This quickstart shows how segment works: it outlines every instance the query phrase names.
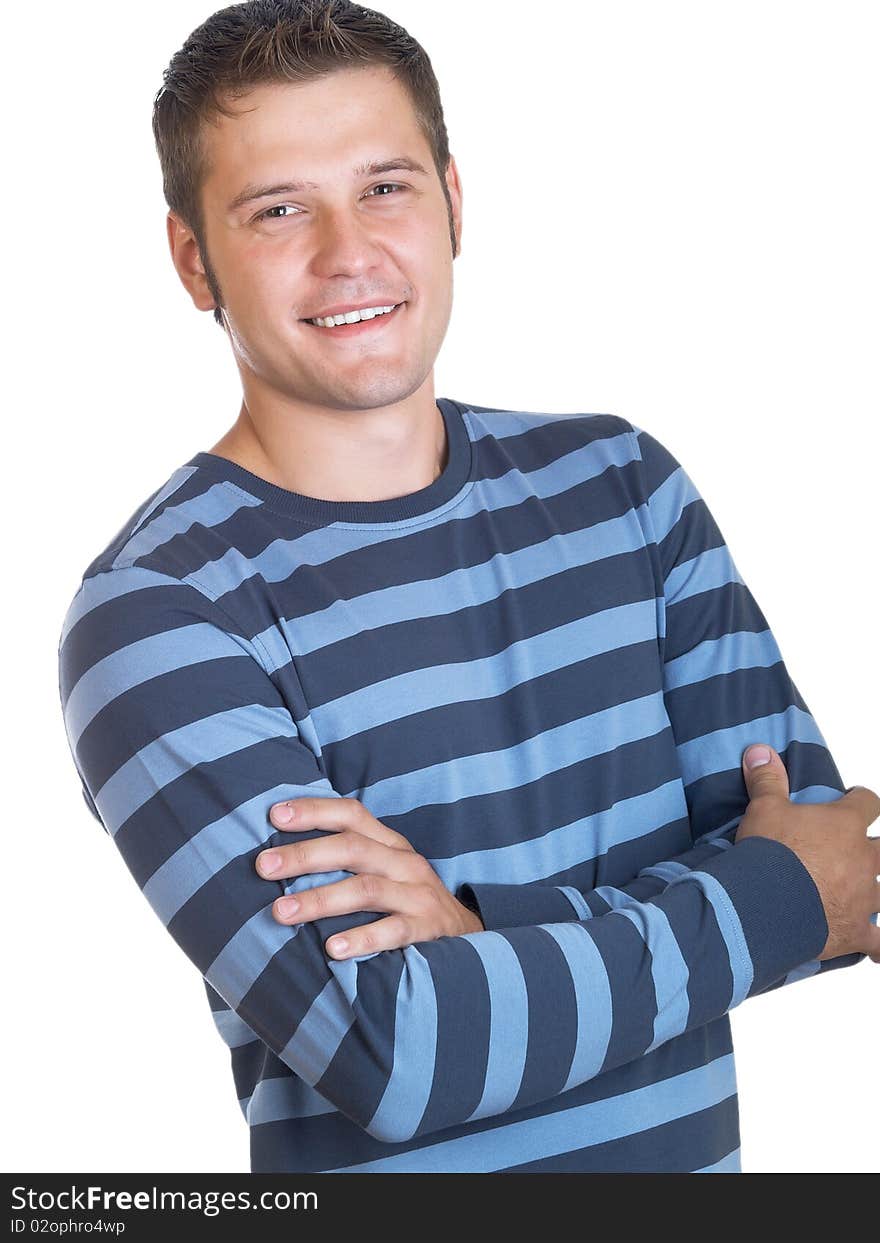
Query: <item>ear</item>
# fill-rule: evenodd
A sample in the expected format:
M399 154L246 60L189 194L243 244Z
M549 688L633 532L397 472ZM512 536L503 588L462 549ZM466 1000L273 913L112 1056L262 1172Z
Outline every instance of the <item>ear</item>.
M180 279L197 309L206 311L213 310L216 304L208 286L204 268L194 232L176 213L169 210L166 223L169 246L173 263Z
M457 243L454 257L458 257L461 253L462 223L462 209L463 193L456 163L454 157L450 155L445 177L446 185L452 206L453 224Z

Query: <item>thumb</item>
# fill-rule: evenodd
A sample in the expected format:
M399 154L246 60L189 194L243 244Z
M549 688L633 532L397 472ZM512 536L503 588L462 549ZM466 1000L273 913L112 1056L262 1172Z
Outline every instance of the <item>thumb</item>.
M742 765L746 787L750 799L769 796L789 798L790 790L787 772L781 758L773 748L766 744L756 744L746 748L743 754Z

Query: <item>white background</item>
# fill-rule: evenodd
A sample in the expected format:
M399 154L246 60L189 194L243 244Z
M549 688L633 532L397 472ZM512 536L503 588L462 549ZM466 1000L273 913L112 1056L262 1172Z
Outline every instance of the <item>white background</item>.
M880 787L877 716L878 378L878 8L873 2L629 2L496 5L395 0L384 9L425 45L438 76L464 192L463 252L455 264L455 310L435 374L436 394L512 410L614 412L653 432L683 463L709 504L847 783ZM227 1051L213 1026L200 977L149 909L109 838L85 808L63 730L57 686L57 644L63 615L85 568L140 504L193 452L209 448L236 417L241 393L227 340L208 313L195 312L172 267L149 115L167 60L213 7L185 0L143 6L43 4L36 44L30 15L10 37L4 116L6 357L6 745L4 886L6 1019L3 1025L7 1171L248 1171L247 1129L235 1098ZM733 1012L745 1171L877 1171L879 967L869 962L750 1000Z

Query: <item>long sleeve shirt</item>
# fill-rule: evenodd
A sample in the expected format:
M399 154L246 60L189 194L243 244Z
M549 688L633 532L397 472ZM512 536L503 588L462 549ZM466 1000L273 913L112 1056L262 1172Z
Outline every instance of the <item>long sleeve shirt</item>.
M157 917L200 973L249 1129L252 1172L740 1171L737 1085L728 1012L750 997L863 959L863 953L818 961L829 931L818 889L794 850L766 837L733 840L748 801L740 764L746 745L768 741L782 754L794 802L830 802L845 793L839 771L710 512L684 468L657 439L619 416L498 410L440 398L449 458L435 482L406 496L370 502L318 500L286 490L211 452L198 452L153 493L85 570L59 636L59 688L66 732L87 806L103 826ZM337 961L324 948L330 934L384 917L363 912L288 926L273 919L273 899L349 876L323 872L272 883L254 870L258 852L294 840L268 821L273 803L303 795L356 798L429 860L447 888L478 907L486 930Z

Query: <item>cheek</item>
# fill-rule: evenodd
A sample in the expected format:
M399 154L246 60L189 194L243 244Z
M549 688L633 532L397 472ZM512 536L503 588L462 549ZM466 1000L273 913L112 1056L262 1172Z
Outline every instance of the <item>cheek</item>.
M451 282L452 254L452 242L448 230L423 230L419 237L409 240L407 245L397 247L394 256L397 267L407 283L413 287L415 296L429 312L432 305L443 301L444 292Z
M268 305L289 304L293 301L296 282L293 273L293 265L280 248L272 254L260 253L259 263L250 270L250 280L259 299Z
M272 269L249 273L246 286L241 289L241 307L253 333L259 338L269 341L273 336L286 338L290 333L303 327L297 321L296 308L302 297L302 285L298 286L285 269L283 263L278 263Z
M447 319L451 305L453 290L453 262L451 237L447 234L438 239L430 257L430 265L425 271L423 278L425 286L424 292L429 303L428 311L434 318Z
M260 303L293 302L298 282L296 275L301 266L301 261L293 246L280 237L276 239L255 239L237 249L232 261L235 281L245 295Z

